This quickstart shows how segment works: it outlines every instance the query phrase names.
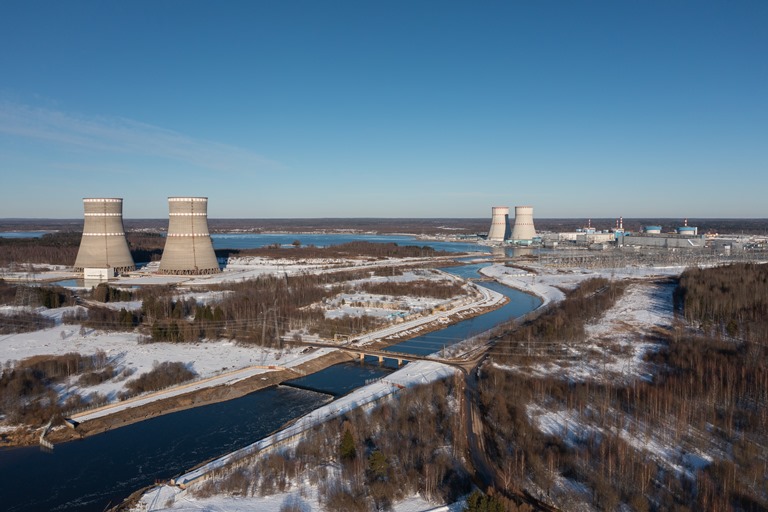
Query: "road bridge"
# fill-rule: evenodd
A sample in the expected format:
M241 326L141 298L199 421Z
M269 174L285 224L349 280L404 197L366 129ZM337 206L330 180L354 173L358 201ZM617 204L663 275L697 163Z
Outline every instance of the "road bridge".
M306 345L311 346L332 348L349 354L362 362L366 356L377 358L380 364L388 359L397 361L398 366L411 361L428 361L440 363L454 367L466 373L468 368L473 367L485 354L485 344L472 350L458 358L441 358L428 355L421 355L409 353L385 350L379 350L365 347L343 346L327 343L307 342Z

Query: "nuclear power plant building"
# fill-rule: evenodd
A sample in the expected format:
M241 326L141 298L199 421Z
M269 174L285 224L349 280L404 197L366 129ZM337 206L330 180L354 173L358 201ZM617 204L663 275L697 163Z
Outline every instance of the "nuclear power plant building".
M83 272L87 269L107 269L118 273L135 270L135 264L129 250L125 235L122 216L122 198L84 198L84 224L82 236L74 267L75 272Z
M169 224L166 241L159 268L159 272L164 274L185 275L195 275L220 273L220 271L208 229L207 212L207 197L169 197Z
M502 242L510 238L509 213L509 207L492 207L492 215L491 226L487 237L489 241Z
M533 218L533 207L529 206L515 206L515 216L514 225L511 238L514 243L531 243L536 236Z

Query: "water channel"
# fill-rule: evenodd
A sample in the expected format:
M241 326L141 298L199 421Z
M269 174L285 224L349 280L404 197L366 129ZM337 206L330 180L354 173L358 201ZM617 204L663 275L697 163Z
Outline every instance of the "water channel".
M348 363L334 366L294 382L298 387L280 386L256 392L238 399L179 412L144 421L81 440L57 445L51 453L36 447L29 447L0 450L0 501L3 509L9 512L55 510L102 511L108 506L117 504L134 490L150 484L156 479L166 479L206 460L234 450L264 437L288 422L339 396L365 384L366 380L386 375L394 369L371 364ZM502 321L521 316L540 305L539 299L495 283L485 282L481 284L500 292L510 298L509 303L499 309L400 344L392 350L421 354L430 353L490 328ZM443 269L463 277L477 277L477 271L484 263Z

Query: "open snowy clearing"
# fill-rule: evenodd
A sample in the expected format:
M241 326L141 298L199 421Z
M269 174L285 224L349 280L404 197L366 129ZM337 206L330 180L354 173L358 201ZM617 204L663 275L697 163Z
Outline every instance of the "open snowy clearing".
M644 357L647 352L655 349L656 344L650 340L657 329L666 330L671 328L673 323L672 294L674 290L674 284L648 282L630 284L616 304L599 319L585 326L588 338L585 342L563 343L568 355L562 358L552 357L547 362L528 366L494 364L499 368L540 376L555 376L574 382L590 380L628 381L635 378L649 378Z
M541 297L544 301L544 305L564 299L565 295L563 289L568 290L573 289L585 280L599 277L609 279L633 279L678 276L684 271L685 267L632 267L596 270L578 269L554 269L549 267L530 265L532 272L513 267L509 267L499 264L495 264L484 268L480 272L485 275L493 278L506 285Z
M269 371L268 366L291 367L326 353L327 349L304 353L306 347L278 350L237 344L230 341L211 341L195 343L139 343L140 336L136 333L103 332L85 329L83 336L79 325L60 324L51 328L33 332L8 335L0 337L0 362L19 360L41 355L61 355L72 352L90 356L101 350L106 354L108 363L113 365L117 376L98 385L85 387L77 385L77 377L72 377L58 389L61 400L74 393L85 397L94 392L104 395L111 402L115 401L129 379L122 375L130 374L134 377L151 370L158 363L169 361L181 361L198 375L199 385L215 386ZM42 313L60 320L61 315L76 308L69 307L49 310L42 309ZM222 381L214 380L203 381L223 374ZM242 370L236 373L227 373L233 370Z
M317 488L308 484L294 487L286 492L262 497L258 499L226 496L216 496L208 498L197 498L185 495L180 497L167 508L163 508L164 504L155 502L147 504L147 508L141 508L144 502L135 510L146 511L171 510L181 512L252 512L256 510L263 512L279 512L284 505L295 505L303 512L310 512L324 510L318 499ZM461 512L466 502L462 501L449 505L436 505L427 501L420 496L416 495L393 505L392 512Z

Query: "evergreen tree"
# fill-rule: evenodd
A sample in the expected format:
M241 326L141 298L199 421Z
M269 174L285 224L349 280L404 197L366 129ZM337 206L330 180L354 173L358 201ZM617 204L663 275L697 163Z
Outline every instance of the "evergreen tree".
M354 460L356 457L356 450L354 440L352 435L349 429L346 429L342 435L340 446L340 456L342 460Z

